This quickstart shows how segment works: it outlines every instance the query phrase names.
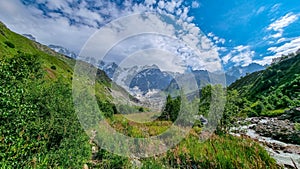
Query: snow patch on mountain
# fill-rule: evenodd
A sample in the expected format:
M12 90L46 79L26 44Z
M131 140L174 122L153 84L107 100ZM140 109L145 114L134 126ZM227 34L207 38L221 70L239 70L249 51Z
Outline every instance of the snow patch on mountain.
M48 45L48 47L57 52L66 56L76 59L78 56L75 52L73 52L68 49L61 46L55 45Z

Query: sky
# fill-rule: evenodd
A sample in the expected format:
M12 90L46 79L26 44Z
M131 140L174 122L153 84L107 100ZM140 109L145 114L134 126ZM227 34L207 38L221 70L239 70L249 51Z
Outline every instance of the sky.
M131 28L143 30L151 23L167 34L187 43L192 48L196 48L201 53L195 54L192 50L187 49L187 45L179 42L174 42L168 38L154 36L150 37L138 37L129 39L124 43L112 49L110 55L115 57L121 50L124 54L130 48L129 53L137 58L140 52L136 48L148 50L157 47L166 51L176 51L174 55L180 55L180 59L176 65L182 65L198 69L217 71L221 69L228 69L233 66L246 66L252 63L257 63L263 65L270 64L273 58L294 52L300 47L300 0L294 0L285 1L273 0L262 1L258 0L192 0L185 1L179 0L143 0L127 1L117 0L113 1L93 0L0 0L0 20L12 30L21 34L31 34L41 43L48 45L53 44L62 46L79 53L87 42L98 31L120 18L144 12L151 12L161 15L167 15L169 19L158 17L151 20L156 22L144 22L140 20L124 23ZM140 57L150 57L143 52ZM160 56L160 63L165 62ZM169 60L170 57L166 57L165 61ZM111 36L105 39L113 39ZM169 69L177 67L173 65Z

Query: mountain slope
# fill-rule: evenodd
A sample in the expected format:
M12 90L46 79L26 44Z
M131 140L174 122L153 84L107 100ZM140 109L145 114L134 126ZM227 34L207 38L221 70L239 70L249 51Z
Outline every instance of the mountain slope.
M82 128L75 113L72 95L72 88L73 68L75 64L75 60L57 53L46 46L30 40L7 29L5 25L0 22L0 122L0 168L82 168L82 165L90 160L91 154L91 150L88 137ZM98 70L95 83L95 93L99 107L103 111L106 116L111 116L116 111L112 102L111 91L119 89L117 88L111 89L111 81L102 70Z
M263 70L266 68L260 65L255 63L252 63L250 64L249 65L244 67L240 66L235 66L229 69L226 73L228 75L236 77L237 79L248 74L258 71Z
M261 107L261 111L276 110L282 110L290 108L297 106L300 106L300 56L299 54L291 58L280 62L271 66L264 70L250 74L238 80L231 85L230 85L229 89L235 89L239 91L242 95L244 97L253 102L255 106Z

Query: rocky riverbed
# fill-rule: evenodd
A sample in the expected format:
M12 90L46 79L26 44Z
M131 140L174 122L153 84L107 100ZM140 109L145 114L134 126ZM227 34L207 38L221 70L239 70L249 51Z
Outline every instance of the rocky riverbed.
M257 133L262 136L269 137L276 140L282 141L286 143L300 144L300 133L299 131L295 129L295 123L287 119L283 120L282 120L277 117L273 118L264 117L258 118L260 117L254 117L256 118L252 118L246 119L246 123L251 124L256 124L250 126L250 129L252 129Z
M300 108L288 111L283 115L276 117L256 117L248 118L238 121L236 125L238 127L232 127L230 131L232 135L240 136L245 135L260 143L270 154L278 163L286 168L300 168L300 132L295 125L299 119Z

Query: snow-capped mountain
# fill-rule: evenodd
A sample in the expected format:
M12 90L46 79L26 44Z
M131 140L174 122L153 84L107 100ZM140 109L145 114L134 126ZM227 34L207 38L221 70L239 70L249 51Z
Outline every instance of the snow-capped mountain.
M57 52L64 55L69 57L74 58L76 59L78 56L77 54L73 52L68 49L61 46L55 45L48 45L48 47Z
M131 94L136 96L139 95L145 96L150 93L156 93L159 91L167 89L171 84L177 74L172 72L165 72L159 69L159 67L155 65L138 66L136 65L132 67L119 67L116 63L112 62L106 62L100 61L97 66L105 72L111 79L131 93ZM225 75L226 81L226 85L229 85L241 77L247 75L245 74L265 69L265 67L255 63L253 63L245 67L240 66L236 66L232 67L226 71ZM191 73L193 73L196 79L197 83L200 88L205 85L210 83L209 72L204 70L190 70ZM70 57L75 58L79 57L75 53L63 47L56 45L49 45L49 47L57 52ZM23 35L29 38L36 39L31 35Z
M130 68L123 68L117 67L113 64L111 63L103 67L102 65L102 67L104 71L109 73L111 78L118 84L128 90L133 94L137 94L138 93L144 95L149 92L153 92L153 90L161 90L166 88L170 83L172 79L172 77L169 73L161 71L158 66L154 65L134 66ZM112 76L111 72L115 72Z
M36 41L36 39L33 35L29 34L23 34L23 36L33 41Z
M98 63L98 67L102 70L104 70L108 77L112 79L116 71L119 67L116 63L112 62L108 63L106 63L102 61L101 61Z
M265 67L260 65L256 63L253 63L249 64L250 65L244 67L240 66L235 66L229 69L226 73L227 74L231 76L233 76L237 78L237 79L241 77L246 75L248 73L252 73L256 71L264 70L265 68Z
M105 71L108 76L119 85L123 87L133 95L137 97L139 95L144 96L148 93L153 93L164 90L169 90L171 85L175 89L174 79L173 77L177 77L176 73L169 72L165 72L159 69L159 67L155 65L145 66L134 66L130 68L120 68L117 64L113 63L107 63L101 62L99 64L99 68ZM227 72L225 74L226 85L229 85L242 76L246 75L246 73L252 73L252 72L264 69L264 67L257 64L251 64L247 67L234 67ZM203 70L191 70L190 73L192 73L195 77L197 84L200 88L208 84L212 83L212 80L210 76L210 72ZM217 74L214 74L215 78ZM222 77L219 78L222 79Z
M136 76L133 77L130 83L129 87L132 88L136 87L140 89L142 92L147 93L151 90L155 89L158 90L163 90L167 88L173 78L172 76L165 72L163 72L158 68L147 68L149 69L145 69L137 73Z

